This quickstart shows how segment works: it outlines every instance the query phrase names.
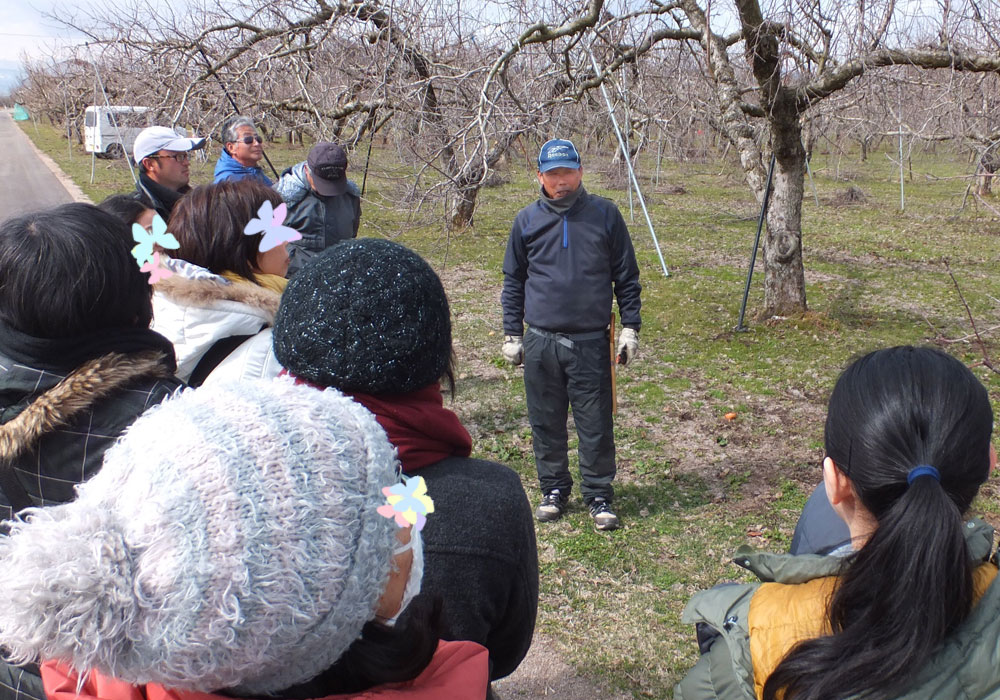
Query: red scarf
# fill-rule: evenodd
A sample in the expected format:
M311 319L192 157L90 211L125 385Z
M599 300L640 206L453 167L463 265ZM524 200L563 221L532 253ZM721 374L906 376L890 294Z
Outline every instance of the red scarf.
M471 437L454 413L443 406L443 399L439 383L435 383L411 393L386 396L376 396L360 393L349 394L358 402L372 412L387 434L389 440L397 449L403 472L407 474L451 456L469 457L472 446Z
M392 443L396 448L403 472L408 474L451 456L467 457L471 454L472 438L454 413L443 406L443 399L439 383L435 383L416 391L403 394L374 396L362 393L350 393L349 396L372 412ZM323 388L299 377L292 375L297 383Z

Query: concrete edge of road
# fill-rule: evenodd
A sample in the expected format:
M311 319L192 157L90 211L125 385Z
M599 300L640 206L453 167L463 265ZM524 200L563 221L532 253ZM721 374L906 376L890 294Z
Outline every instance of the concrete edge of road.
M34 151L39 158L60 182L65 188L75 202L92 203L92 201L81 189L59 166L52 158L38 148L32 139L20 127L16 127L22 134L29 145Z

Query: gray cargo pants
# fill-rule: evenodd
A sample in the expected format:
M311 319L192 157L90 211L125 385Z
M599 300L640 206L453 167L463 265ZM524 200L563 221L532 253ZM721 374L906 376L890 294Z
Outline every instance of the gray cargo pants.
M578 448L582 496L588 504L595 497L613 498L612 482L616 473L612 412L611 374L609 342L606 331L576 334L559 334L529 327L524 337L524 377L528 412L532 430L533 448L541 490L545 493L555 489L568 496L574 483L568 467L568 436L567 429L568 407L572 406L579 442Z

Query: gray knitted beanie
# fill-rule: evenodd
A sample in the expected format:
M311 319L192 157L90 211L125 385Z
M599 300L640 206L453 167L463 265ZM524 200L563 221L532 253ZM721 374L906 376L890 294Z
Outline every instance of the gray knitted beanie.
M242 694L264 695L310 679L331 666L358 637L374 613L390 572L396 525L376 512L385 499L380 489L398 481L394 451L371 414L334 390L321 391L282 379L207 386L182 393L145 413L107 453L102 471L79 488L76 502L30 511L28 521L14 524L10 538L0 538L0 642L16 660L51 659L67 662L81 672L92 669L134 684L154 683L201 692L235 687Z
M318 385L335 387L346 392L360 392L377 395L405 393L426 387L443 377L451 356L451 328L448 302L441 282L430 266L413 251L390 241L369 238L338 243L314 258L292 279L282 297L273 330L274 353L281 364L292 373Z

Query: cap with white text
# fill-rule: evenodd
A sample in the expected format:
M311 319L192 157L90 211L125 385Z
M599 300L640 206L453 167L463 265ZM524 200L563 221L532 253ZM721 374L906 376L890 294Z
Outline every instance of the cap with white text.
M543 173L556 168L565 168L578 169L582 167L580 156L575 146L571 141L563 139L552 139L542 145L538 158L538 171Z
M323 196L337 196L343 194L347 189L346 169L348 164L346 152L341 146L330 142L317 142L309 152L307 160L307 164L312 177L312 185L316 192Z

